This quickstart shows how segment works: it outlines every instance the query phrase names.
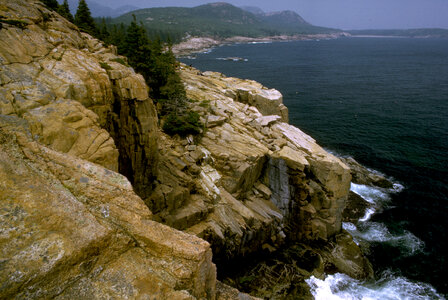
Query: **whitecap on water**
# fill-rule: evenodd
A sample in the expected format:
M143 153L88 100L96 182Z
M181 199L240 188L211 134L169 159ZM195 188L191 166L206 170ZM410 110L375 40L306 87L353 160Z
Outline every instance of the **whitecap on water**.
M203 54L211 54L209 53L213 52L214 48L212 47L213 48L209 48L204 50L199 53Z
M351 185L350 190L355 193L357 194L370 203L378 205L389 202L390 201L390 197L388 193L383 189L369 186L360 184L351 183Z
M391 202L390 193L398 192L403 189L402 185L395 183L393 189L385 189L352 183L351 186L351 191L357 194L370 203L372 207L368 208L363 216L356 225L351 223L343 223L343 228L351 234L356 244L374 242L380 242L387 243L392 246L398 247L404 256L409 256L414 254L419 251L423 250L424 246L424 242L408 231L404 231L400 234L392 234L388 229L385 224L369 221L372 215L379 209L387 206Z
M273 42L271 41L261 41L257 42L249 42L249 44L270 44Z
M392 234L384 224L375 222L368 222L356 225L344 222L342 227L352 235L356 244L360 244L360 242L379 242L386 243L392 246L397 247L400 249L402 255L407 256L413 255L419 251L422 251L424 247L424 242L408 231L405 231L401 234Z
M375 209L373 208L368 208L366 211L364 216L358 221L363 222L368 221L375 212Z
M442 295L439 295L431 285L418 282L413 282L403 277L395 276L389 272L384 272L379 280L371 282L363 282L352 278L344 274L337 273L333 275L329 275L323 280L318 279L313 276L305 281L310 287L312 295L318 300L338 300L342 299L371 300L387 300L410 299L416 300L437 299L444 299Z

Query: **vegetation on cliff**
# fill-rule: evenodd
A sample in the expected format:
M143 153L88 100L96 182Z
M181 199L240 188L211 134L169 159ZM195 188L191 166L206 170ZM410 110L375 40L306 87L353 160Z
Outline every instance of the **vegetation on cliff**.
M53 10L57 10L59 8L59 4L58 4L57 0L42 0L43 3L49 8Z
M169 134L177 134L181 135L196 134L200 132L201 125L197 114L188 110L185 90L177 71L178 64L171 50L171 44L164 45L158 37L151 41L148 37L145 28L137 23L135 17L124 34L120 34L113 36L109 33L109 40L113 40L118 41L118 52L127 57L130 65L139 73L143 75L150 89L150 96L158 103L159 117L162 118L164 124L163 129Z
M58 10L57 10L59 14L68 20L69 22L74 23L74 18L70 11L70 8L68 3L67 0L64 0L63 4L59 5Z
M114 26L112 30L108 28L103 18L101 24L96 24L92 17L88 6L85 0L80 0L75 17L71 15L67 0L60 5L49 0L43 2L50 8L57 11L68 20L74 22L80 30L90 34L109 44L117 45L118 53L127 57L129 61L121 63L128 64L144 77L150 89L149 96L158 103L159 115L164 123L163 128L168 134L178 134L184 136L188 134L198 134L201 130L201 125L198 114L187 109L187 99L184 87L177 72L178 63L171 50L171 43L164 44L158 35L151 40L142 24L138 24L135 15L128 26ZM107 70L111 68L103 62L101 66Z
M75 21L73 15L71 14L69 4L67 0L66 0L61 4L58 3L57 0L41 0L48 8L57 12L62 16L72 23L76 22Z

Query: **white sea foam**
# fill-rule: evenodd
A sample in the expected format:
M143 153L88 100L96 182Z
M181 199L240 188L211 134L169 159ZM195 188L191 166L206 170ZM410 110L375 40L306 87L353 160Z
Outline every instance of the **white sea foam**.
M273 42L271 41L261 41L257 42L249 42L249 44L270 44Z
M442 295L439 295L431 285L418 282L412 282L404 277L395 276L389 272L385 272L379 280L372 282L362 282L354 279L344 274L337 273L333 275L329 275L323 280L318 279L313 276L305 281L310 287L312 293L316 300L338 300L342 299L346 300L350 299L357 300L387 300L410 299L415 300L438 299L444 299Z
M350 190L360 196L372 205L372 207L368 208L365 213L363 217L359 219L359 222L365 222L369 220L376 211L382 208L387 207L391 200L390 194L400 192L405 188L401 184L397 183L393 184L393 188L389 189L379 188L381 187L375 187L359 184L351 183L351 187Z
M398 183L393 183L393 186L392 191L396 193L398 193L404 190L404 186Z
M401 234L392 234L388 229L385 224L369 221L375 211L388 205L391 202L390 193L397 192L403 189L403 186L399 184L394 184L394 188L392 190L352 183L351 186L351 191L357 194L370 203L372 207L368 208L363 216L356 225L351 223L343 223L343 228L351 234L356 244L364 243L379 242L387 243L392 246L397 247L401 250L402 255L409 256L414 254L419 251L423 250L424 246L424 242L408 231L405 231Z
M419 251L422 251L424 247L424 242L408 231L405 231L401 234L396 235L391 233L384 224L375 222L368 222L356 225L344 222L342 227L346 230L353 236L354 241L358 244L361 242L380 242L387 243L393 246L398 247L401 251L402 255L409 256L413 255Z
M369 220L376 211L385 206L390 202L390 197L388 193L384 190L380 188L359 184L351 183L351 187L350 190L358 195L371 204L372 206L366 209L365 213L363 217L359 219L359 222L365 222Z
M380 188L365 185L359 184L351 183L351 187L350 190L355 193L357 194L367 201L372 204L379 205L390 201L390 197L387 192Z
M364 222L368 221L375 212L375 209L373 208L368 208L366 211L364 216L360 219L359 220L360 222Z
M218 59L216 60L232 61L237 62L242 61L247 62L248 60L247 58L233 57L220 57L215 59Z

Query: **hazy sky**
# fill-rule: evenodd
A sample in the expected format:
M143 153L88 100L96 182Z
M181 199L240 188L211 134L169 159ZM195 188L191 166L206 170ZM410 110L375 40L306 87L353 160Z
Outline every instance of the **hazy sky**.
M252 0L229 0L223 1L239 6L256 6L261 8L266 11L293 10L300 14L303 18L314 25L324 26L345 29L368 29L433 27L448 28L448 0L294 0L264 0L260 1ZM143 8L147 7L166 6L194 6L217 1L210 0L127 0L92 0L98 3L111 7L115 7L128 4L137 6Z

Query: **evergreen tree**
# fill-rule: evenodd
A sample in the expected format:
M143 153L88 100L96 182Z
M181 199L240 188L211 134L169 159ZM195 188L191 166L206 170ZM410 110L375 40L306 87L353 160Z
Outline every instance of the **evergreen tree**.
M134 14L133 16L133 20L127 29L126 36L123 43L122 50L123 55L127 56L130 65L139 73L143 75L147 82L150 77L150 59L151 51L149 43L149 39L147 37L146 32L143 26L137 24L136 19Z
M110 34L108 29L107 26L105 18L103 18L101 19L101 23L98 27L98 38L107 44L111 43L110 42Z
M77 11L75 15L75 25L77 25L81 31L88 33L93 36L97 36L97 30L96 25L85 0L79 0L79 3Z
M117 46L118 52L121 56L122 55L126 56L124 49L125 49L124 43L126 36L126 29L123 23L121 23L118 27L116 23L113 25L109 33L109 36L106 42L113 45Z
M151 42L148 37L143 24L138 24L134 15L133 20L125 31L123 24L119 27L114 25L110 31L109 39L111 43L118 46L118 52L128 58L128 63L139 73L144 77L150 89L150 96L158 103L159 113L163 123L163 128L166 133L183 135L192 134L198 134L201 130L201 126L198 113L188 110L186 93L183 84L177 71L178 64L171 49L171 41L165 46L158 36ZM125 37L121 36L125 32Z
M158 36L151 44L151 76L148 84L152 91L152 95L154 99L171 100L177 99L175 101L186 99L185 91L176 70L178 64L173 53L172 53L170 44L166 50L165 47Z
M58 0L42 0L43 3L49 8L53 10L57 11L59 7L59 5L57 1Z
M66 1L68 0L64 0L63 4L59 5L58 12L58 13L69 21L69 22L74 23L74 18L70 11L68 2Z

